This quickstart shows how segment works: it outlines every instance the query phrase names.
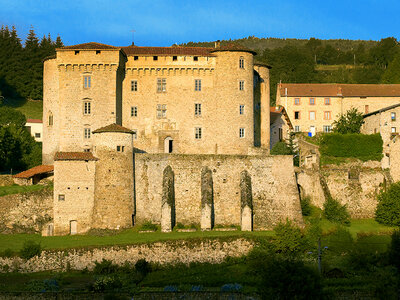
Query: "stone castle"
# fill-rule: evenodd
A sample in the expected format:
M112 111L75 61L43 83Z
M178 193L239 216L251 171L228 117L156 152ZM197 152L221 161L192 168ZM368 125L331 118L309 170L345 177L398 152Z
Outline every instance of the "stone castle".
M88 43L57 49L56 56L44 61L43 164L54 164L54 220L49 231L57 235L83 233L93 228L119 229L148 221L160 224L163 231L170 231L176 223L199 224L204 231L216 225L239 225L243 230L266 229L287 218L302 223L299 198L291 156L269 156L270 134L269 66L254 64L254 51L235 45L220 46L217 42L214 48L166 47L115 47L97 43Z

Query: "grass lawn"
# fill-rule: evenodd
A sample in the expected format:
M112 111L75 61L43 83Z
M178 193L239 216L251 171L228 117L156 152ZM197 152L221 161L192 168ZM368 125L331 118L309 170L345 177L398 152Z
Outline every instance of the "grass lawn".
M14 108L19 111L25 115L28 120L28 118L37 119L42 119L43 103L43 101L39 100L14 99L4 99L3 102L5 106L13 107Z
M6 195L23 193L37 191L46 188L46 186L42 185L41 185L22 186L14 184L16 185L6 186L0 186L0 196L4 196Z

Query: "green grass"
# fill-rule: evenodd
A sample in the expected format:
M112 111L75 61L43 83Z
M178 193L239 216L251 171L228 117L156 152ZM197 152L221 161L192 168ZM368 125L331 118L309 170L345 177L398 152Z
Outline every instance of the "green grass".
M39 100L14 99L5 99L4 98L3 103L5 106L12 107L19 111L25 115L28 120L28 118L37 119L42 119L43 103L43 101Z
M47 187L47 186L42 185L38 185L22 186L14 184L15 185L7 186L0 186L0 196L10 195L11 194L17 194L29 192L38 191L43 189Z

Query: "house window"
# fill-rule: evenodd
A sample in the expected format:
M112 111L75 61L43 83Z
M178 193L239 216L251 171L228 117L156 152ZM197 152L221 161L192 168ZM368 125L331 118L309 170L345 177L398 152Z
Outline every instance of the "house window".
M198 61L198 56L194 56L193 60L194 58L194 61Z
M239 138L244 138L245 136L245 128L239 128Z
M166 78L158 78L157 81L157 92L161 93L162 92L166 92Z
M138 56L134 56L134 60L138 60L140 58Z
M166 104L157 104L157 118L166 118L166 110L167 112Z
M396 133L396 127L391 127L391 131L392 133Z
M133 130L133 140L137 140L138 136L137 129L133 129L132 132Z
M294 101L294 105L300 105L300 98L295 98Z
M131 109L131 117L137 117L137 113L138 111L137 106L132 106Z
M58 200L61 201L65 201L65 195L63 194L59 194L58 196Z
M331 118L331 112L329 111L325 111L324 114L324 120L330 120Z
M158 56L153 56L153 60L156 61L158 60Z
M201 110L201 104L199 103L195 103L195 116L201 116L202 111Z
M124 146L117 146L117 152L124 152Z
M295 126L294 131L296 132L300 132L300 126Z
M177 56L173 56L173 61L177 61Z
M239 62L239 68L244 69L244 57L240 57Z
M91 129L89 128L84 128L84 138L86 139L90 139L91 133Z
M137 80L132 80L131 83L131 91L138 91L138 85Z
M324 125L323 127L323 131L324 133L328 133L332 132L332 126L330 125Z
M239 90L242 91L244 90L244 82L245 84L244 80L240 80L239 83Z
M35 138L40 138L41 137L41 133L35 133Z
M369 105L365 105L365 114L369 113Z
M315 105L315 98L310 98L309 101L310 106L311 105Z
M397 113L393 112L391 114L391 121L396 121L396 114Z
M311 120L315 120L315 111L310 111L309 114L309 119Z
M294 114L294 119L300 119L300 111L295 111Z
M84 88L90 88L91 86L91 76L84 76Z
M53 125L53 116L52 112L49 112L48 121L48 125L51 126Z
M91 102L89 101L84 101L84 115L90 115L91 113Z
M201 91L201 79L195 79L195 91Z
M325 105L330 105L330 98L325 98L324 101Z
M201 139L202 137L202 128L200 127L195 127L195 139Z
M239 108L239 113L240 115L244 115L244 110L245 106L244 105L240 105Z

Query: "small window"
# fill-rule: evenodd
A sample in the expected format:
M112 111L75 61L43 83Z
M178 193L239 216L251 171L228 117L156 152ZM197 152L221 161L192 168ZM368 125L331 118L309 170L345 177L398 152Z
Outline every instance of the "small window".
M201 139L202 137L202 128L200 127L195 127L195 139Z
M59 194L58 196L58 200L61 201L65 201L65 195L63 194Z
M239 128L239 136L240 138L244 138L245 136L245 128Z
M324 120L330 120L331 118L331 112L329 111L325 111L324 114Z
M325 98L324 101L325 105L330 105L330 98Z
M84 115L90 115L91 113L91 102L89 101L84 101Z
M131 91L136 91L134 92L138 91L138 84L137 80L132 80L131 83Z
M244 113L245 105L239 105L239 113L240 115L244 115Z
M117 146L117 152L124 152L124 146Z
M294 101L294 105L300 105L300 98L295 98Z
M365 105L365 114L369 113L369 105Z
M244 83L246 83L242 80L240 81L239 82L239 90L242 91L244 90Z
M391 131L392 133L396 133L396 127L391 127Z
M157 81L157 92L162 93L162 92L166 92L166 78L158 78Z
M139 57L138 56L134 56L134 59L135 61L139 59Z
M300 132L300 126L295 126L294 131L296 132Z
M101 51L100 50L96 50L96 55L101 54Z
M201 91L201 79L195 79L195 91Z
M244 57L240 57L239 62L239 68L244 69Z
M131 109L131 117L137 117L137 115L138 111L137 106L132 106Z
M332 132L332 126L330 125L324 125L323 127L323 131L324 133L328 133Z
M299 111L295 111L294 114L294 119L300 119L300 112Z
M309 101L310 106L311 105L315 105L315 98L310 98Z
M173 61L177 61L177 56L173 56Z
M75 53L75 55L77 55L81 52L77 50L76 50Z
M49 112L48 121L48 125L51 126L53 125L53 116L52 112Z
M167 112L166 104L157 104L157 118L166 118L166 110Z
M158 60L158 56L153 56L153 60L156 61Z
M391 121L396 121L396 112L392 112L391 115Z
M90 152L90 148L86 148L85 147L84 152Z
M309 114L309 119L311 120L315 120L315 111L310 111Z
M202 103L195 103L195 116L201 116L202 112L201 107L202 109L201 104Z
M138 136L137 129L133 129L132 132L133 130L133 140L137 140Z
M198 56L194 56L193 59L194 61L198 61Z
M84 88L90 88L91 86L91 76L84 76Z
M91 133L91 129L89 128L84 128L84 138L86 139L90 139Z
M41 133L35 133L35 138L40 138L41 137Z

